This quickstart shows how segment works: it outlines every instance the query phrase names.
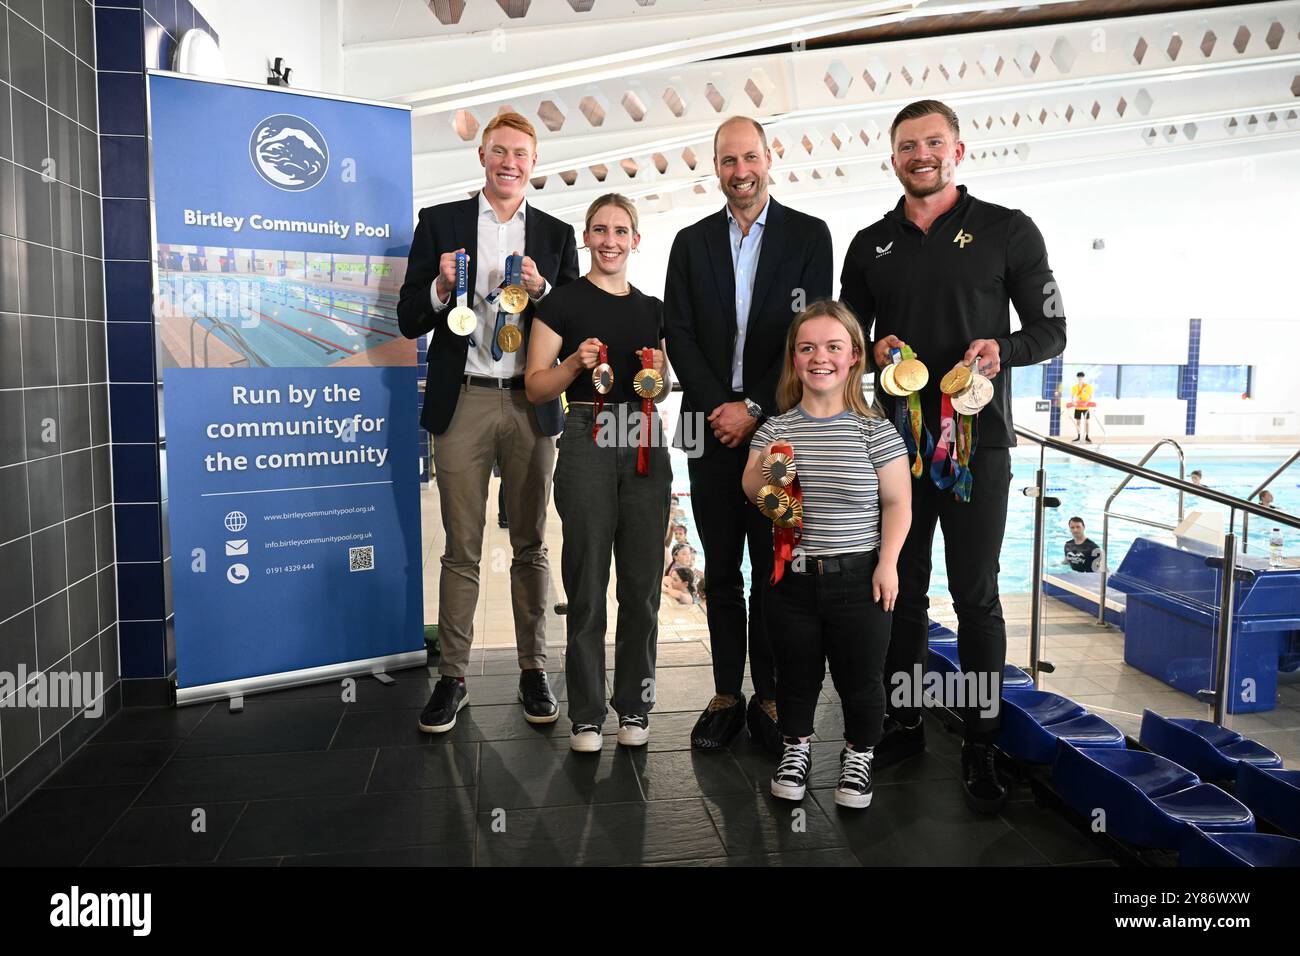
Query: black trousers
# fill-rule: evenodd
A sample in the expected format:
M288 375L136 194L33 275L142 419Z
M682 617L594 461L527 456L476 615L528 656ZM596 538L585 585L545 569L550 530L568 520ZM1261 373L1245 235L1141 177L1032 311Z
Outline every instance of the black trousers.
M768 624L780 678L776 693L779 726L783 735L795 737L810 736L814 730L814 714L829 662L832 681L842 703L846 741L858 750L875 745L880 739L885 708L883 669L890 641L891 616L872 600L872 578L879 552L871 552L873 559L863 568L846 572L822 574L798 574L787 568L781 580L768 591Z
M1010 450L1005 448L978 448L971 462L974 477L970 502L957 501L951 492L938 489L927 474L912 482L912 522L898 562L900 588L893 616L892 636L886 666L889 689L902 674L910 687L917 663L923 671L926 664L931 553L936 523L942 527L948 583L958 621L958 652L964 673L984 674L995 701L1000 701L1001 678L1006 656L1006 632L998 590L999 557L1005 528L1010 477ZM1001 713L983 717L974 701L970 706L956 708L963 719L965 740L973 742L989 742L998 735ZM895 718L911 726L920 717L919 707L888 708Z
M763 699L775 699L775 667L763 615L763 607L773 560L772 523L745 497L741 478L750 451L748 444L734 449L722 446L701 457L688 459L693 513L705 559L704 578L716 694L733 695L741 694L747 645L754 690ZM751 581L747 619L741 564L746 542L749 550Z

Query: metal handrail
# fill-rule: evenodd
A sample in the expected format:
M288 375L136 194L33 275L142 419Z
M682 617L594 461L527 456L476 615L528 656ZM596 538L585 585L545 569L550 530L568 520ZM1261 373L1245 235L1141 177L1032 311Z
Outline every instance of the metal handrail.
M1100 584L1098 618L1098 625L1105 625L1106 603L1105 604L1108 574L1109 546L1109 526L1111 514L1111 506L1117 497L1132 479L1133 475L1129 473L1121 480L1107 500L1103 510L1103 539L1101 551ZM1185 478L1185 456L1181 445L1173 438L1164 438L1154 443L1138 463L1139 467L1146 464L1159 448L1167 444L1172 445L1178 453L1180 481ZM1179 523L1184 517L1184 493L1180 491L1178 497L1178 511Z
M1270 518L1293 529L1300 529L1300 517L1277 511L1225 493L1191 484L1182 478L1176 479L1120 460L1015 426L1015 434L1040 445L1040 466L1035 483L1040 490L1045 483L1043 464L1046 449L1050 448L1124 473L1131 477L1142 477L1185 494L1194 494L1204 500L1224 505L1229 509L1228 522L1224 535L1217 634L1217 646L1213 687L1198 694L1201 699L1212 703L1214 722L1223 726L1227 716L1228 696L1226 692L1230 664L1234 591L1236 572L1236 542L1235 525L1237 512ZM1041 603L1030 617L1030 662L1039 662L1042 634ZM1035 554L1042 555L1044 535L1042 519L1035 522L1034 542ZM1033 595L1038 595L1042 588L1042 563L1040 559L1034 563ZM1039 676L1035 667L1033 675L1036 684Z
M1273 472L1256 488L1246 497L1248 501L1254 499L1266 489L1272 482L1276 478L1300 457L1300 450L1297 451ZM1242 553L1248 552L1249 517L1247 513L1243 517L1242 540Z

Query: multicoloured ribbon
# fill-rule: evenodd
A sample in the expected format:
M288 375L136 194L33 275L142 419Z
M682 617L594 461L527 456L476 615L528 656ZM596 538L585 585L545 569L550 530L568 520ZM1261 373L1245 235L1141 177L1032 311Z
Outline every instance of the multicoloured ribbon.
M774 526L773 532L774 552L773 569L770 582L773 586L779 582L783 575L785 564L793 561L795 549L801 541L802 530L800 523L790 527ZM800 481L797 475L785 490L792 503L797 502L802 507L803 496ZM793 447L785 443L774 443L771 447L771 454L783 453L793 457Z
M936 486L943 490L953 486L959 479L960 467L953 456L949 454L950 446L954 444L954 433L960 424L955 418L955 413L952 405L951 396L946 393L941 393L940 426L940 437L935 446L931 462L930 475Z
M505 276L500 286L490 294L487 301L489 305L493 305L500 297L501 290L508 286L521 284L522 256L511 254L506 258ZM491 353L494 360L500 360L504 355L499 343L499 335L506 323L508 314L505 310L498 308L495 326L491 344Z
M958 476L952 490L956 499L965 502L970 502L973 483L973 473L969 467L969 463L974 453L977 439L977 416L961 415L957 423L956 432L956 441L955 468Z
M899 402L895 401L896 423L905 441L909 455L912 459L911 471L913 476L919 478L924 473L924 460L931 457L934 449L933 438L925 427L920 402L919 393L914 392L907 397L906 406ZM896 348L891 350L891 355L895 364L917 357L910 346L904 345L901 350Z

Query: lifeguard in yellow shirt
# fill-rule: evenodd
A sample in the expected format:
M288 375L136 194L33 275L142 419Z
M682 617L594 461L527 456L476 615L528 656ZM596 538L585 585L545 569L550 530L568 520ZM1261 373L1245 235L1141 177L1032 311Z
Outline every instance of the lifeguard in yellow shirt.
M1076 384L1072 387L1070 401L1066 407L1074 409L1074 424L1076 431L1074 442L1084 441L1091 444L1089 432L1090 416L1090 411L1095 405L1093 398L1094 386L1086 382L1085 373L1079 372L1076 377Z

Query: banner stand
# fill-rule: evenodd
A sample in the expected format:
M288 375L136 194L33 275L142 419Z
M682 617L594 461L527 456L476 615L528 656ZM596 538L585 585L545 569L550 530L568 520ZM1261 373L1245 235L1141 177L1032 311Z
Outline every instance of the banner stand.
M422 650L389 655L368 660L354 661L193 687L175 689L176 705L181 706L227 699L274 690L279 690L354 677L367 676L421 666L427 664L427 652Z

